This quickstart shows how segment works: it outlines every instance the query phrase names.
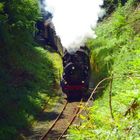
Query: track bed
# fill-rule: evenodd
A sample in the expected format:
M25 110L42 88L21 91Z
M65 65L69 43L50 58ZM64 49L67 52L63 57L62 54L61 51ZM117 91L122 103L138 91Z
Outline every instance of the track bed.
M55 121L54 122L48 131L41 139L42 140L54 140L65 139L64 135L67 130L72 123L75 119L77 113L79 112L80 108L79 109L80 102L67 102L67 100L62 111Z

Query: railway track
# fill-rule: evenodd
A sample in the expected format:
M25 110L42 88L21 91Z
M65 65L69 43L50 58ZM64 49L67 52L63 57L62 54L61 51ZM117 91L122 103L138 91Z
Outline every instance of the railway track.
M64 140L66 139L65 135L70 125L75 121L78 116L79 118L79 114L81 114L82 113L84 109L81 109L80 106L86 107L91 104L90 100L92 99L93 95L94 94L99 91L96 90L101 89L105 87L99 87L100 83L94 88L91 88L89 91L91 95L90 94L90 98L89 96L84 102L82 98L81 101L70 102L66 101L65 102L63 108L61 112L55 120L47 132L40 140Z
M57 140L64 139L62 140L67 139L64 136L64 135L69 127L74 121L76 117L80 110L80 106L82 103L82 99L79 103L78 101L76 102L68 102L66 101L63 108L61 112L47 132L40 140Z

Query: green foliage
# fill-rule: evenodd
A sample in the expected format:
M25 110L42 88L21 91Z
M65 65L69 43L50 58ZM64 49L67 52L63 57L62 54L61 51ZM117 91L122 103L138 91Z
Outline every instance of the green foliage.
M38 114L42 111L45 106L51 107L53 103L55 103L58 97L55 90L58 88L59 75L61 74L62 70L61 60L59 54L51 53L41 48L34 43L33 39L34 25L36 21L39 17L39 9L37 0L1 0L0 3L0 140L11 140L22 139L22 133L31 128L33 122L39 120Z
M31 40L33 31L34 31L34 24L37 19L39 15L38 4L37 0L23 0L25 1L19 0L14 0L10 1L9 0L1 2L0 3L0 41L1 41L10 46L17 45L23 45L28 42L28 44Z
M58 83L59 73L61 66L61 61L60 57L56 54L49 53L49 52L44 50L39 47L34 47L27 45L29 46L15 48L5 49L9 51L7 56L4 55L0 64L0 101L1 99L0 106L0 113L1 117L0 122L0 131L2 140L10 140L17 139L17 137L22 131L27 129L27 127L30 128L33 121L37 121L39 113L41 112L46 104L48 104L48 108L51 104L50 99L54 102L57 95L55 90ZM51 60L50 56L54 59L55 63ZM56 63L59 59L60 63ZM1 51L5 52L2 48Z
M139 121L140 117L139 109L140 107L140 79L140 46L139 48L140 40L140 30L138 29L139 23L140 25L139 3L136 7L136 2L129 0L124 7L118 7L116 11L107 19L102 23L99 24L96 30L97 36L96 40L89 40L88 44L92 51L92 64L93 74L97 83L102 79L109 76L113 75L112 92L111 101L113 117L112 119L111 114L111 110L109 104L110 104L109 100L110 86L107 81L105 84L105 88L101 97L100 97L94 101L94 106L90 108L86 109L87 115L81 118L82 124L80 125L74 126L68 131L70 132L69 139L72 140L77 139L82 140L86 139L107 140L125 140L132 139L136 140L140 138L140 131L139 133L140 125Z

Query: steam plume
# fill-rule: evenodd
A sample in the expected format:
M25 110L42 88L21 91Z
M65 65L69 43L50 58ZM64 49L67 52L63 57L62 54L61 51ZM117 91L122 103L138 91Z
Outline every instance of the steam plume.
M91 28L92 26L92 28L96 27L96 26L101 9L100 5L104 4L103 3L103 0L45 0L46 10L52 13L53 13L53 19L52 19L55 26L56 31L59 36L60 36L63 46L67 48L69 51L73 51L78 49L82 43L84 43L86 38L89 37L95 38L96 37L95 33Z

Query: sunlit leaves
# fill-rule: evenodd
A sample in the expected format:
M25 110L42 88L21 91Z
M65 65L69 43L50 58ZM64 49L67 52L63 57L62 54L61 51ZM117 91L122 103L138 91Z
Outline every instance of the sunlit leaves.
M140 135L139 131L140 127L139 119L140 119L139 109L140 107L140 32L139 27L140 23L139 20L140 16L139 11L139 6L134 8L134 4L133 0L129 0L127 4L123 7L120 7L113 13L111 17L107 18L104 22L99 24L96 30L97 36L96 40L91 41L91 39L88 43L92 51L92 64L95 82L99 81L105 77L109 77L113 73L112 94L111 98L112 102L112 111L114 116L114 120L111 117L109 105L109 93L110 87L106 82L105 86L106 86L102 96L98 98L94 101L94 105L91 109L89 114L84 116L82 116L83 120L81 125L77 126L77 130L73 132L77 138L77 133L82 133L84 139L89 138L93 135L93 139L102 140L135 139L139 139ZM85 131L90 132L87 136ZM94 129L91 132L90 127ZM85 120L85 116L88 118ZM86 125L89 123L91 125Z
M3 12L3 7L4 7L3 3L0 3L0 12Z
M5 44L13 46L14 45L19 46L19 45L23 46L24 44L28 42L28 43L32 41L32 35L34 30L34 25L39 16L39 12L38 1L36 0L23 0L25 1L17 0L12 0L14 1L10 1L0 2L0 27L1 37Z

